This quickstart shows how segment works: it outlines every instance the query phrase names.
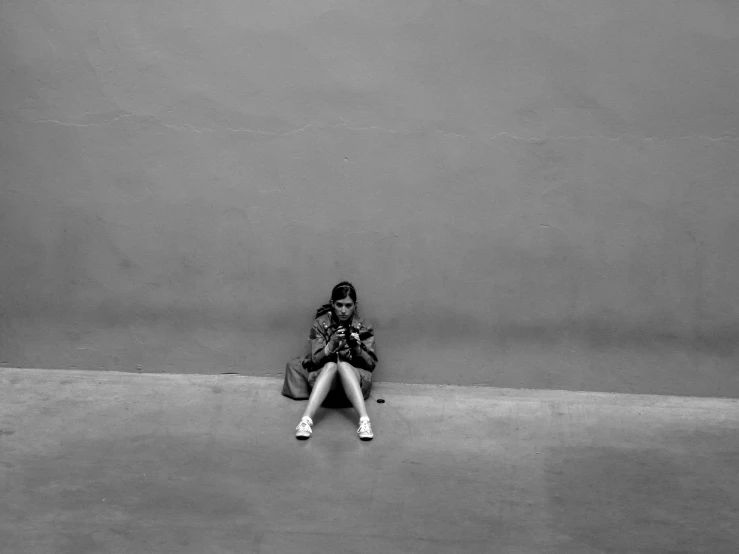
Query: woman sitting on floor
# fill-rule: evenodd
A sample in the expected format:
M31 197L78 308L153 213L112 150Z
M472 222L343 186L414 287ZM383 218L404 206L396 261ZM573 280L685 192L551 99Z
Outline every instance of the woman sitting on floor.
M359 318L356 310L357 302L356 290L351 283L344 281L335 286L331 295L331 301L318 309L310 333L310 350L305 356L293 359L287 365L282 394L296 400L308 398L308 404L297 429L296 437L304 441L312 435L312 417L331 391L343 391L360 416L358 433L361 440L372 440L373 434L364 400L369 397L372 383L372 372L377 364L373 326Z

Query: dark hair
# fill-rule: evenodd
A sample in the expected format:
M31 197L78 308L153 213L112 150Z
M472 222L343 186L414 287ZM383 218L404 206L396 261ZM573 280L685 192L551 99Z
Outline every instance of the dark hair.
M331 300L317 309L315 317L317 318L325 314L333 311L333 303L348 296L356 303L357 301L357 295L354 287L349 281L342 281L333 288L331 295Z
M344 298L348 296L356 303L357 299L356 291L354 287L349 281L343 281L334 287L332 291L331 298L332 302L335 302Z

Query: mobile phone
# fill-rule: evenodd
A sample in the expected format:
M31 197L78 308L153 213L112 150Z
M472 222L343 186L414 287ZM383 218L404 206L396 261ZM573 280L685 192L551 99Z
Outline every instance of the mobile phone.
M345 334L346 340L349 345L353 345L357 343L357 339L351 335L353 334L351 333L357 332L351 327L346 327L345 330Z

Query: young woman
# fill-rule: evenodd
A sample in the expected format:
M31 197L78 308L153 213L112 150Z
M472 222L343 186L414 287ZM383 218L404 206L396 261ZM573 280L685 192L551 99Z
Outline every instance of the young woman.
M372 382L371 377L378 361L375 352L375 340L372 326L360 318L357 312L357 294L352 284L344 281L334 287L330 302L318 308L310 333L310 347L305 356L291 360L287 365L282 394L295 399L308 399L308 404L299 424L296 429L296 437L304 441L312 435L313 415L330 393L343 391L360 416L358 433L361 440L372 440L373 434L364 401L369 397Z

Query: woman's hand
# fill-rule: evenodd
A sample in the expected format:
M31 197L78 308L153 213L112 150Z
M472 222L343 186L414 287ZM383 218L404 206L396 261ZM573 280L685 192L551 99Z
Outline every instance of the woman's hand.
M356 352L360 350L361 346L360 338L358 332L352 332L347 340L347 343L352 350Z
M327 354L333 353L341 349L344 345L346 341L344 328L338 328L334 333L329 340L326 346Z

